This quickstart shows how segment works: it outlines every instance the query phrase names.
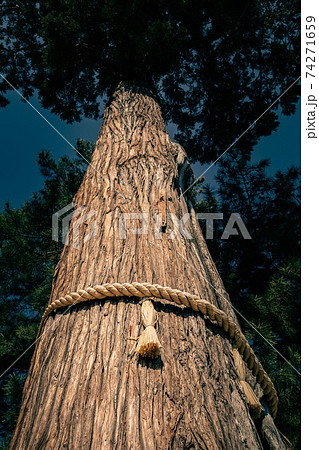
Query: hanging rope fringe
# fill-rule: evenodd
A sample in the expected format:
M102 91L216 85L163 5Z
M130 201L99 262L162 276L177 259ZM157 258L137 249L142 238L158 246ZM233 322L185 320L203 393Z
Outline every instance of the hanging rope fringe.
M253 418L259 418L262 410L262 407L257 397L251 387L246 381L246 371L245 366L241 357L237 349L234 349L233 352L235 365L237 370L241 385L243 389L249 407L250 413Z
M226 313L207 301L191 294L167 287L145 283L116 283L110 284L97 285L77 292L73 292L52 302L45 310L39 328L37 340L41 335L41 331L49 314L56 309L88 300L101 299L108 297L140 297L138 298L153 297L167 300L179 305L183 305L208 317L224 330L230 337L233 348L237 349L243 359L261 387L268 403L271 414L274 418L277 412L278 402L277 394L273 384L237 324L227 317Z
M155 358L159 356L160 350L162 347L160 343L154 326L157 320L156 312L153 305L151 301L147 300L142 303L141 312L142 318L142 322L145 328L139 338L137 343L136 352L143 357Z

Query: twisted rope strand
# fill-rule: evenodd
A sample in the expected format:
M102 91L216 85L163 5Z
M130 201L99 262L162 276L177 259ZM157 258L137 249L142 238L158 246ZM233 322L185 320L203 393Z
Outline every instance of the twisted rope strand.
M250 370L256 378L262 389L268 403L271 414L275 418L278 406L278 399L276 391L272 382L259 361L244 335L239 328L236 323L227 317L226 313L207 301L189 293L156 284L142 283L118 283L98 285L76 292L72 292L52 302L45 310L41 320L38 337L47 318L52 311L70 305L85 301L96 299L102 299L108 297L140 297L138 298L151 297L165 299L178 305L183 305L197 312L198 311L218 324L230 338L233 348L237 349Z

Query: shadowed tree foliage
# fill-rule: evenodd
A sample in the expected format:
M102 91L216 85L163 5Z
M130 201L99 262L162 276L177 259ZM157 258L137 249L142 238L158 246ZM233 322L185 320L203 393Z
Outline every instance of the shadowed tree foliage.
M38 160L41 172L45 179L45 186L19 209L12 209L8 203L0 215L0 239L1 243L0 264L0 358L1 373L14 363L13 369L4 374L0 381L2 393L0 397L0 434L3 446L9 442L11 433L16 423L21 402L21 394L33 351L33 346L28 352L24 352L35 340L41 316L50 295L54 269L59 259L63 245L52 240L52 231L51 218L52 214L71 202L82 180L87 165L80 159L71 160L67 157L62 157L57 163L48 152L44 151L39 156ZM79 140L76 148L89 160L94 148L91 143Z
M122 81L151 89L158 97L167 119L173 121L178 127L177 137L192 159L207 162L212 160L229 146L299 75L299 1L284 0L261 2L257 0L232 0L226 3L220 0L169 0L165 1L101 0L47 0L21 2L14 0L2 0L3 27L1 31L1 71L16 88L21 88L27 99L36 90L44 106L68 121L80 120L83 116L97 117L99 113L99 99L111 95L118 83ZM237 144L242 153L249 154L259 137L270 134L278 125L278 115L273 111L266 114ZM284 114L292 114L300 90L296 87L285 94L279 102ZM11 88L3 80L0 86L1 104L6 105L5 91Z
M239 315L239 320L246 336L250 339L256 353L275 383L279 398L279 409L276 421L281 432L289 438L295 449L300 447L300 377L296 372L269 344L273 344L295 368L300 371L301 354L300 343L301 336L300 321L300 192L299 169L292 167L283 172L279 171L273 176L267 176L266 171L270 161L264 160L254 164L239 159L227 157L217 175L218 187L216 193L207 185L200 189L202 197L197 203L196 207L199 212L224 212L224 221L214 221L214 235L216 239L206 241L223 279L233 304L255 328L255 330ZM232 212L239 213L253 239L247 241L233 234L226 240L221 239L224 228ZM204 231L206 225L202 223Z

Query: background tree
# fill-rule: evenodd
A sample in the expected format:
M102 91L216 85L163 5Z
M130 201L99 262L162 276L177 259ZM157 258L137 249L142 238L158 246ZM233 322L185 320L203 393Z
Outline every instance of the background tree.
M173 121L178 127L177 140L186 148L191 158L205 162L213 160L233 142L299 75L299 0L281 0L262 2L255 0L231 0L226 4L220 0L166 0L157 2L125 0L79 0L75 2L67 0L55 0L19 2L11 0L2 0L3 26L0 32L2 74L28 98L36 90L44 106L68 121L79 120L84 116L97 117L99 113L99 99L111 95L120 81L130 82L148 88L157 93L167 120ZM270 111L238 143L238 152L249 154L259 137L270 134L279 124L276 111ZM299 90L296 86L278 101L284 114L294 113ZM1 101L4 106L7 102L4 93L10 88L3 80L0 85Z
M216 193L207 185L200 189L202 198L198 200L196 207L199 212L224 212L224 221L214 221L214 233L215 239L206 241L234 305L256 329L290 361L300 371L300 341L301 337L300 322L300 194L299 169L292 167L283 172L279 171L272 176L265 174L270 161L264 160L254 164L229 155L222 163L217 176L218 183ZM280 403L277 421L280 430L286 435L297 449L300 444L300 377L269 345L261 336L239 317L240 323L264 366L276 382ZM229 217L232 212L238 212L251 234L252 240L245 240L236 236L231 236L226 240L221 239L222 233ZM201 224L205 233L205 223Z
M43 310L50 296L54 269L59 259L63 246L60 242L52 241L52 214L71 202L83 178L87 165L82 158L71 159L63 156L57 163L48 152L44 151L39 156L38 163L45 180L44 188L36 194L19 209L12 209L8 203L0 215L0 235L1 243L0 266L0 365L3 370L7 368L19 357L12 370L7 372L0 380L0 384L2 392L0 403L1 412L0 429L1 441L5 449L15 425L20 407L22 389L30 363L33 350L23 353L34 342ZM77 143L77 148L89 161L93 150L93 144L80 140Z

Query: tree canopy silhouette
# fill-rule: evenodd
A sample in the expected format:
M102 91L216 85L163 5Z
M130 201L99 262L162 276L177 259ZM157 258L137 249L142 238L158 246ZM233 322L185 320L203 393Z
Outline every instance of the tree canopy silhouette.
M261 2L257 0L231 0L226 4L220 0L168 0L153 2L146 0L79 0L75 2L67 0L25 1L2 0L1 5L2 16L1 43L1 60L2 74L28 98L36 90L44 106L68 122L79 121L83 117L98 117L100 98L110 97L118 83L122 81L150 89L160 100L166 119L174 122L178 128L177 137L192 159L204 162L212 161L233 142L299 75L299 1L284 0ZM259 137L270 134L278 126L278 114L274 111L268 113L236 144L241 153L249 154ZM278 101L284 114L292 114L300 91L295 86ZM10 88L4 79L0 85L1 105L8 104L4 93Z

